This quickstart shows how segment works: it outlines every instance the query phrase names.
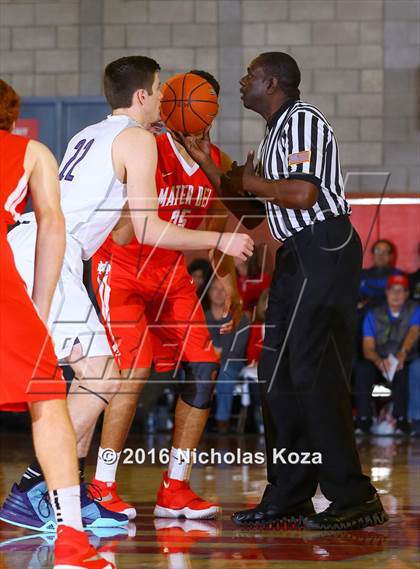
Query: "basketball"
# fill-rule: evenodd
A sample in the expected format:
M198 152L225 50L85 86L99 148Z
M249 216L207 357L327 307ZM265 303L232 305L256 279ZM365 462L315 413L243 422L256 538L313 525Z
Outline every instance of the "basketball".
M198 134L211 124L218 112L218 98L211 84L202 77L191 73L179 74L169 79L162 88L161 113L161 118L169 129L192 135Z

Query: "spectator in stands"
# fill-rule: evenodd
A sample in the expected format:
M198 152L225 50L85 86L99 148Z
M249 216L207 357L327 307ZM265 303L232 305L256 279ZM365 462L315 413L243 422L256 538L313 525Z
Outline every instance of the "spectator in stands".
M418 357L409 365L409 403L408 416L411 421L412 427L412 434L416 436L420 436L420 345L416 356ZM420 302L420 267L417 270L409 275L410 291L411 298L417 302ZM418 255L420 259L420 243L418 243Z
M367 269L362 270L360 290L360 295L359 308L367 307L372 307L382 303L385 299L385 291L388 277L395 274L399 275L404 273L402 271L394 267L396 256L396 250L394 244L386 239L379 239L372 246L371 251L373 258L373 266Z
M262 350L264 335L264 329L265 313L267 308L269 289L267 288L261 292L261 293L256 306L255 321L251 324L247 350L247 354L248 366L256 367L259 361Z
M244 303L243 308L246 311L253 311L263 290L269 288L271 283L271 274L264 271L266 263L266 247L263 243L255 247L253 255L246 261L241 261L235 258L235 262L238 274L238 289Z
M372 423L372 392L374 384L381 383L389 383L392 390L393 406L393 416L396 421L396 434L408 434L410 429L407 419L408 393L408 363L415 357L419 335L420 317L420 306L409 298L409 287L408 278L404 275L393 275L388 278L386 290L386 302L372 309L366 314L363 324L363 347L364 359L356 365L354 390L357 415L356 426L358 431L369 433ZM398 360L397 368L392 378L392 365L390 353Z
M192 278L196 287L198 297L201 298L205 290L212 275L212 268L210 263L208 260L201 258L197 258L192 261L188 267L188 271Z
M408 397L409 401L408 406L408 417L411 422L411 434L414 436L420 436L420 354L418 349L417 358L409 364L408 377L409 375Z
M218 433L225 433L229 431L234 388L238 380L240 372L246 362L246 349L249 333L249 320L246 315L242 315L238 328L229 334L221 334L220 329L222 325L229 321L230 316L225 316L225 291L219 280L214 279L210 286L208 295L209 299L209 308L206 312L206 318L214 347L220 354L221 360L219 374L216 387L216 421Z

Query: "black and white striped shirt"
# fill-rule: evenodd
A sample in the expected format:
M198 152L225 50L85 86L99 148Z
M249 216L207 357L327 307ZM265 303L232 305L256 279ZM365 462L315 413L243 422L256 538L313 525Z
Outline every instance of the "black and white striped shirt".
M344 190L340 164L338 146L332 128L319 110L309 103L294 99L286 102L271 118L267 124L265 136L260 145L257 156L258 162L257 173L264 178L274 180L288 178L300 178L314 183L319 189L318 201L308 210L283 208L267 200L265 205L271 232L274 238L283 241L306 227L333 217L351 214L351 208L344 196Z

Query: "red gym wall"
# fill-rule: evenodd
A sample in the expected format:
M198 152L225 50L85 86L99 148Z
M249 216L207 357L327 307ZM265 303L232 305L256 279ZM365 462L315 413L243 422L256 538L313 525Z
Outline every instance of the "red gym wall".
M365 251L363 264L364 268L370 266L372 261L370 249L374 241L380 238L386 238L393 242L397 249L396 266L407 272L414 272L419 267L418 244L420 240L420 197L413 194L389 194L380 202L377 194L358 194L346 194L352 206L352 222L359 234ZM266 265L265 270L269 271L273 269L276 248L277 244L271 236L266 221L251 234L257 245L267 245ZM197 257L206 257L206 252L192 252L186 255L188 262ZM237 221L232 215L227 230L232 231L237 225Z
M348 196L352 205L352 222L359 233L365 250L364 267L371 265L371 256L370 249L374 241L380 238L386 238L395 244L397 252L396 266L407 272L413 272L418 269L420 262L418 251L418 245L420 241L420 197L410 194L401 194L387 195L379 205L379 196L371 194L354 194Z

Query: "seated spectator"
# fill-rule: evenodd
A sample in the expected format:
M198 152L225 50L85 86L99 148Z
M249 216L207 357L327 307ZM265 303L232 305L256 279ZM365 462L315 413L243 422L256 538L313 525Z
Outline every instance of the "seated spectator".
M420 354L418 353L418 357L409 364L408 377L409 384L408 387L408 397L409 401L408 408L408 417L411 422L411 434L414 436L420 436Z
M361 278L359 308L376 306L385 300L385 291L388 277L395 274L399 275L404 273L402 271L394 267L396 252L395 246L388 239L379 239L372 246L371 251L373 258L373 264L370 268L362 270Z
M251 324L247 350L248 367L257 367L261 355L264 337L264 328L265 314L268 302L269 289L262 290L262 292L258 300L256 308L255 321Z
M417 353L417 357L409 366L409 402L408 417L412 425L412 434L415 436L420 436L420 348ZM409 275L410 291L411 298L417 302L420 302L420 267L417 270ZM418 245L418 255L420 259L420 242Z
M194 282L198 296L202 302L203 306L207 309L206 302L206 294L205 296L206 289L213 272L210 262L208 260L201 258L197 258L192 261L188 267L188 271L192 278Z
M226 334L220 334L220 327L229 321L230 316L225 316L225 291L219 280L213 279L208 292L209 308L206 312L206 318L214 347L221 354L220 369L216 387L216 420L218 432L225 433L229 431L234 387L238 380L240 372L246 361L246 349L249 333L249 320L246 315L242 315L238 328L230 333Z
M386 295L386 302L374 308L367 313L363 322L363 349L364 359L357 363L355 371L355 382L354 391L357 415L356 426L359 432L369 433L372 423L372 392L374 384L386 383L392 389L393 409L393 416L396 421L396 434L408 434L410 429L407 419L408 393L408 363L416 356L417 344L419 336L420 316L420 308L418 304L409 299L409 287L408 278L404 275L393 275L387 280ZM392 370L391 354L398 360L395 375L391 378Z
M260 245L255 248L253 255L246 261L241 261L235 258L235 262L238 274L238 289L244 303L243 308L246 311L253 311L263 290L269 288L271 283L271 274L264 271L264 253L265 249L264 245Z

